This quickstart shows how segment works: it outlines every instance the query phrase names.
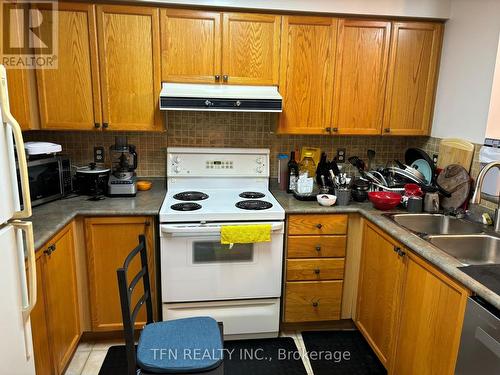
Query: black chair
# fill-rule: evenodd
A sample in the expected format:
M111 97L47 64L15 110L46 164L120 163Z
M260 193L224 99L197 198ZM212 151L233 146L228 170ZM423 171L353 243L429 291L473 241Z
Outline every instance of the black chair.
M223 374L223 331L222 324L209 317L198 317L159 322L153 322L153 314L145 238L142 234L139 238L139 244L126 258L122 267L117 270L118 285L119 289L127 355L128 375L164 374L181 373L212 375ZM146 304L147 322L142 331L136 348L134 341L134 326L138 314L144 304ZM130 264L139 253L142 267L129 284L127 280L127 272ZM143 281L144 292L135 305L131 307L131 297L134 290L141 280ZM208 357L199 353L210 353Z

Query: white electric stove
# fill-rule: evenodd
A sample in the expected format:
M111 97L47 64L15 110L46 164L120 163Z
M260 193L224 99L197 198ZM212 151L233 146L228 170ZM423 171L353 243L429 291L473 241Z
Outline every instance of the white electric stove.
M192 316L209 315L224 323L225 338L273 337L278 335L283 251L284 223L285 212L269 191L269 149L199 148L167 148L167 194L160 211L161 265L163 316L165 320ZM267 223L271 225L271 242L225 245L220 244L220 228L225 225L248 225Z

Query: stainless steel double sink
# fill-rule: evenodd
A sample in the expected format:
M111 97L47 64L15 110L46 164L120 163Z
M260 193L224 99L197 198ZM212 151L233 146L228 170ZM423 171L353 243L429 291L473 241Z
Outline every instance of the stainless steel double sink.
M500 264L500 237L497 233L488 231L483 225L466 220L441 214L389 214L388 217L400 226L417 234L441 250L454 257L464 265Z

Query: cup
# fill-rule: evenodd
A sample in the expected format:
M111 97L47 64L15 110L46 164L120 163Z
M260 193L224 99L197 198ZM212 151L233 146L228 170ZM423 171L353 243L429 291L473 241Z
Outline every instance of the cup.
M423 199L420 197L418 197L413 196L408 198L407 203L407 208L408 212L415 213L421 213L423 209Z

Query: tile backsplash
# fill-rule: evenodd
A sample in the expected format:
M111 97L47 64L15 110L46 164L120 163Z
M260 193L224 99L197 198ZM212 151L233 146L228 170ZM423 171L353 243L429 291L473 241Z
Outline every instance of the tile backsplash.
M394 159L404 159L404 151L409 147L420 147L429 143L429 137L391 137L373 136L279 135L274 132L278 115L270 113L190 112L178 111L180 112L168 112L167 131L159 133L133 132L117 132L93 131L89 132L77 131L37 131L27 132L25 136L26 140L50 141L62 144L64 153L69 155L75 165L84 165L93 160L93 146L105 146L106 163L109 162L107 149L113 144L115 135L127 135L130 143L136 145L139 161L138 175L143 176L164 176L165 172L164 162L165 158L164 149L168 146L203 147L226 147L269 148L271 152L271 177L277 177L277 156L280 152L289 154L291 150L299 149L303 146L319 147L328 153L329 158L333 157L338 148L345 148L348 156L356 155L366 160L366 150L370 148L376 151L375 164L385 164L386 161ZM349 164L345 163L347 170L353 171Z
M62 144L63 152L70 156L74 165L81 166L93 161L93 146L103 146L105 150L105 162L109 165L109 146L113 144L116 135L127 135L130 143L136 145L139 160L138 175L152 177L156 176L161 177L165 175L165 147L224 147L269 148L271 153L271 177L277 177L277 157L279 153L289 154L291 150L299 150L304 146L318 147L327 152L330 159L334 156L339 148L345 148L347 157L356 155L366 160L367 149L372 149L377 153L373 165L384 165L388 161L396 159L404 160L404 151L410 147L418 147L424 149L431 157L439 151L439 138L429 137L339 136L315 135L280 135L275 133L278 115L273 113L195 112L178 111L180 112L168 112L166 131L153 133L147 132L63 131L33 131L25 133L25 140L30 141L48 141ZM480 170L479 159L479 149L481 145L476 145L471 172L471 177L476 178ZM354 169L347 161L343 168L349 173L355 173ZM487 207L494 208L495 204L486 202Z

